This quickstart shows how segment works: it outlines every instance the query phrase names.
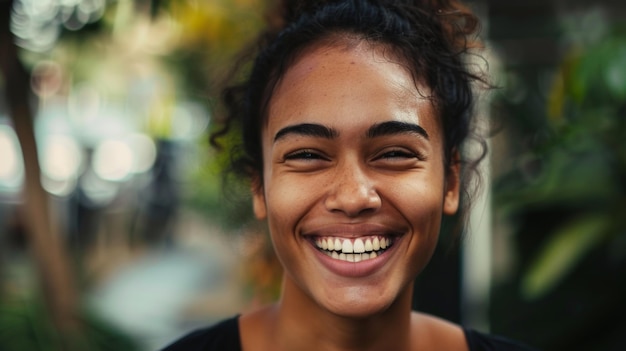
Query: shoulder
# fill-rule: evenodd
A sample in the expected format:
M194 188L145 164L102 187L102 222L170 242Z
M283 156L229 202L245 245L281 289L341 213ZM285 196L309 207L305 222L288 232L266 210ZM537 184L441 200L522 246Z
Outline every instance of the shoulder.
M481 333L471 329L466 328L464 331L470 351L537 351L537 350L519 342L499 336Z
M238 322L239 316L235 316L208 327L196 330L184 336L163 349L162 351L207 351L213 350L228 351L241 351Z

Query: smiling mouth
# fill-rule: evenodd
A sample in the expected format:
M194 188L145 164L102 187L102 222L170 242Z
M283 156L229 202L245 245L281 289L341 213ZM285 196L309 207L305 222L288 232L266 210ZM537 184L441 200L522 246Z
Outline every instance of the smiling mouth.
M375 236L352 239L336 237L318 237L315 241L315 246L323 253L334 259L350 262L359 262L375 258L387 250L392 246L394 241L392 237Z

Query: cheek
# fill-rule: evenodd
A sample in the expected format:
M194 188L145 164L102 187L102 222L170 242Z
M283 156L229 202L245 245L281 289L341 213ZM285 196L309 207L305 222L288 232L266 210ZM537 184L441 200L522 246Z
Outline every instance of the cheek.
M421 182L405 182L404 184L412 184L412 185L396 187L392 196L398 201L389 200L393 205L402 215L411 227L414 244L419 245L419 250L430 250L428 247L436 244L442 218L443 204L443 196L441 188L434 184L429 184Z
M278 236L290 235L294 233L300 221L310 208L314 202L316 197L315 187L302 181L288 178L276 177L266 184L266 188L268 219L268 223L272 232Z
M441 214L443 210L443 181L432 180L439 178L420 176L404 180L388 180L389 183L394 185L391 189L389 197L396 200L398 209L408 215L413 214L407 219L419 218L423 220L438 213Z
M273 247L278 259L288 275L298 276L297 272L303 269L300 255L301 245L300 239L298 236L298 226L302 219L308 212L311 203L309 191L302 191L308 189L307 185L295 184L287 180L276 180L267 185L267 222Z
M396 203L396 207L407 222L411 229L412 235L408 238L409 242L406 248L407 257L410 261L410 266L415 269L408 274L416 275L420 272L430 259L437 245L441 223L442 215L442 206L443 198L442 191L438 186L418 185L410 187L402 187L396 194L400 200Z

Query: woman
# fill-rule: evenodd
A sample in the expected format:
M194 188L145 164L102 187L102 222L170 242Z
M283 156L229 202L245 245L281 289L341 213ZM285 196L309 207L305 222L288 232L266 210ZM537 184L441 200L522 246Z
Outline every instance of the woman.
M402 1L347 0L341 1L300 1L285 4L282 21L265 32L250 75L244 83L226 90L225 99L230 112L227 126L238 126L243 132L243 144L235 165L252 183L254 216L267 222L274 249L285 271L279 302L190 334L165 350L521 350L523 346L472 331L434 317L411 311L413 281L430 259L437 242L442 216L455 214L474 162L462 159L460 149L471 130L472 83L481 79L466 68L465 58L473 44L469 37L477 26L476 18L456 1Z

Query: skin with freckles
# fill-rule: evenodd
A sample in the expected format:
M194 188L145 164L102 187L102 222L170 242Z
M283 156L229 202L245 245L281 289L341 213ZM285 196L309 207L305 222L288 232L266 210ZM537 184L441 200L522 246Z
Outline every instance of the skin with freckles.
M436 246L442 215L455 213L458 206L459 188L458 167L445 170L441 125L427 93L428 88L416 84L411 74L379 45L347 38L338 43L314 45L302 53L287 70L275 89L269 102L266 122L262 131L263 171L262 183L253 193L254 212L258 218L267 220L273 245L285 271L281 300L275 305L241 317L240 322L244 350L442 350L466 350L462 329L448 323L410 311L413 281L429 260ZM350 240L375 236L389 238L392 245L374 259L356 263L332 259L315 246L316 239L330 237Z

